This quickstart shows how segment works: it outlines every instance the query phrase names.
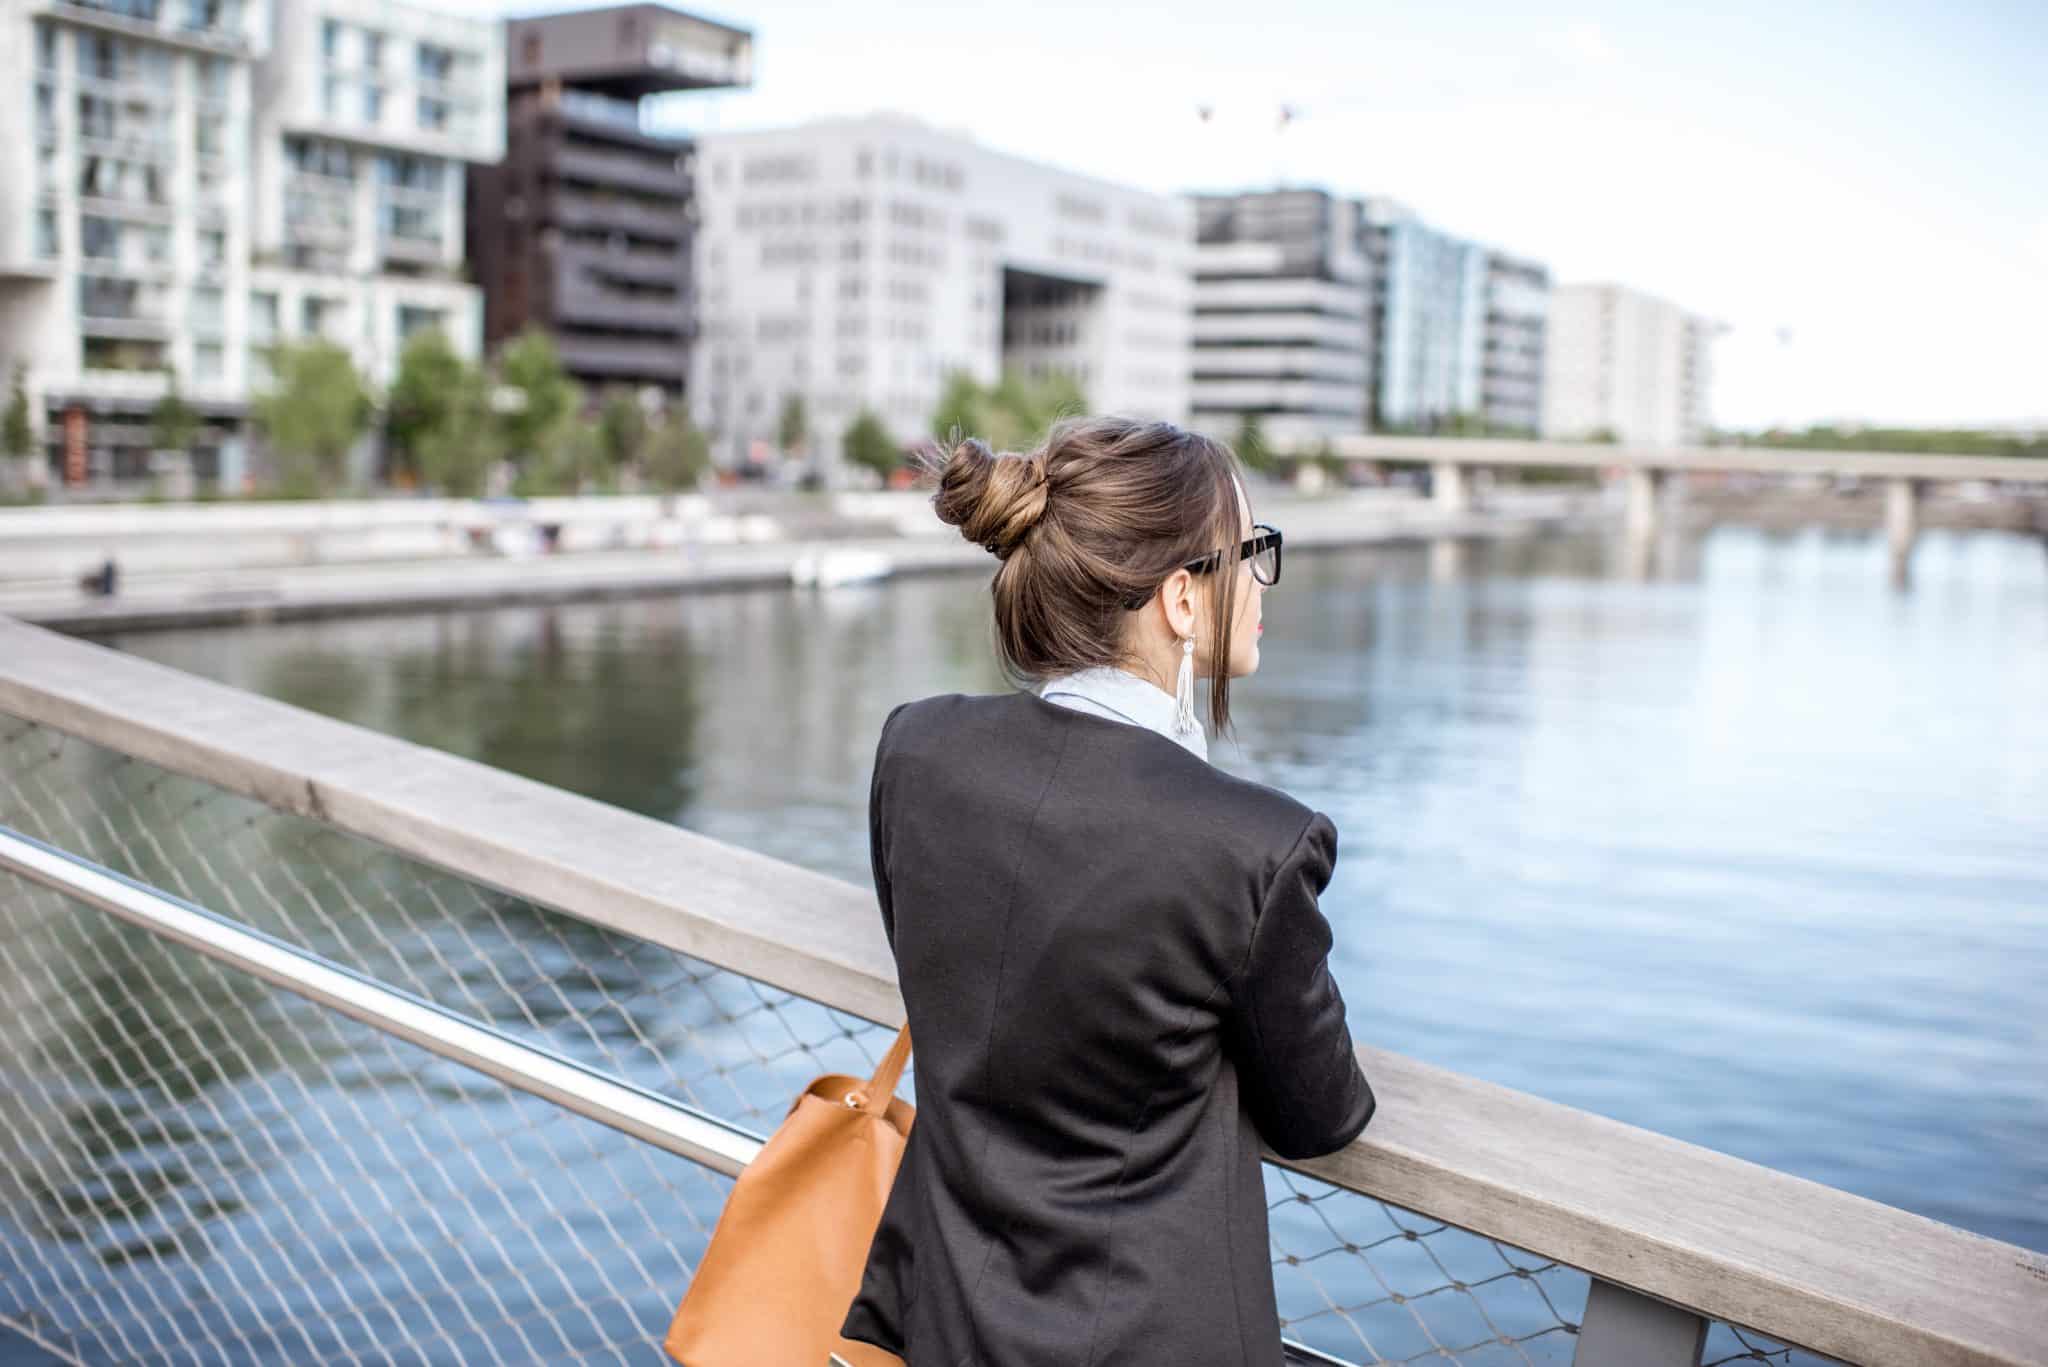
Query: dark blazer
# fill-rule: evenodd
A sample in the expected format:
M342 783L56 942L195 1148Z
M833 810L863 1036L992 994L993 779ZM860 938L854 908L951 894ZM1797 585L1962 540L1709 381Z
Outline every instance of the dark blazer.
M1328 817L1276 789L1228 775L1154 730L1017 693L938 695L897 706L883 724L870 787L873 876L911 1027L917 1115L842 1334L902 1354L912 1367L1276 1367L1282 1363L1258 1140L1288 1158L1336 1151L1362 1131L1374 1108L1326 962L1332 935L1317 903L1336 861L1336 831Z

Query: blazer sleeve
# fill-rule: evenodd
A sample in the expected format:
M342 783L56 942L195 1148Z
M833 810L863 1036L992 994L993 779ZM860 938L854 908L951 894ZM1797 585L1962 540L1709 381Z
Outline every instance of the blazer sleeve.
M1317 901L1333 874L1338 836L1331 819L1317 810L1282 860L1259 909L1244 964L1236 977L1225 1022L1228 1046L1237 1063L1240 1092L1262 1139L1275 1154L1288 1159L1312 1158L1343 1148L1366 1127L1376 1102L1356 1056L1341 995L1327 968L1333 935Z
M904 702L892 709L882 724L872 768L868 804L871 868L885 934L893 954L894 948L894 925L891 887L886 864L886 846L882 818L884 803L883 776L889 743L889 727L908 703Z

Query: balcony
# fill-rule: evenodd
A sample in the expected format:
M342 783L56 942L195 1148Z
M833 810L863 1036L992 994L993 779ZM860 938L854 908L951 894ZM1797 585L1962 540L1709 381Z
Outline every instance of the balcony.
M555 148L552 160L553 170L561 177L597 186L612 187L674 198L679 204L688 196L688 183L673 159L679 152L654 155L601 151L565 144Z
M678 242L687 236L688 223L680 201L672 207L659 207L643 201L564 186L557 189L552 200L552 219L564 227L618 230Z
M175 155L174 144L158 129L123 128L91 129L81 127L78 136L79 151L83 155L93 155L165 165L171 162Z
M614 248L592 243L564 241L555 249L558 267L568 276L587 279L593 276L608 280L634 284L662 284L679 285L687 278L689 265L688 254L679 248L659 249Z
M643 341L608 338L595 339L557 332L555 339L561 363L572 374L602 377L635 377L672 375L680 380L688 363L684 346L653 334Z
M160 75L136 69L122 71L79 72L76 79L78 93L120 103L137 102L166 113L174 105L176 96L175 87L167 73Z
M648 299L606 291L581 281L564 280L554 308L558 319L614 328L644 330L655 333L680 333L688 326L689 313L682 298Z
M247 55L251 46L246 30L244 10L237 4L208 4L201 0L189 0L171 7L154 0L44 0L34 8L42 13L112 33L149 39L216 54L238 56Z
M384 261L403 265L428 266L441 264L443 256L443 237L438 233L420 233L388 231L379 239L379 256Z
M79 331L84 336L145 341L160 341L168 339L171 329L168 313L160 298L144 302L103 296L94 299L89 293L80 302Z

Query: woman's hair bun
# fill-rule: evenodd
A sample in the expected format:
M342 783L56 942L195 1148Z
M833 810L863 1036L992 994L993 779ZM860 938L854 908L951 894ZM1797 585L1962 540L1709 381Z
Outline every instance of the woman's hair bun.
M1049 495L1044 448L1028 454L996 453L978 437L959 441L941 468L933 504L942 522L959 527L962 536L1005 560L1045 512Z

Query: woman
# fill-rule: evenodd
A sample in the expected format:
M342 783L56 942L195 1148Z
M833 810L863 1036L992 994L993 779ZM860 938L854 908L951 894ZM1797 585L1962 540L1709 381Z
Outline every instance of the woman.
M1279 534L1253 525L1235 459L1223 445L1164 422L1067 419L1030 455L997 455L974 439L922 459L939 517L998 556L993 610L1004 674L1040 691L927 697L897 706L883 723L870 790L871 855L878 897L914 1041L918 1113L842 1334L904 1356L912 1367L1181 1367L1281 1363L1259 1145L1294 1159L1338 1150L1361 1132L1375 1109L1327 965L1331 934L1317 904L1336 861L1336 830L1328 817L1280 791L1210 767L1193 704L1193 677L1210 678L1208 715L1220 735L1228 724L1229 679L1257 669L1262 595L1279 576Z

